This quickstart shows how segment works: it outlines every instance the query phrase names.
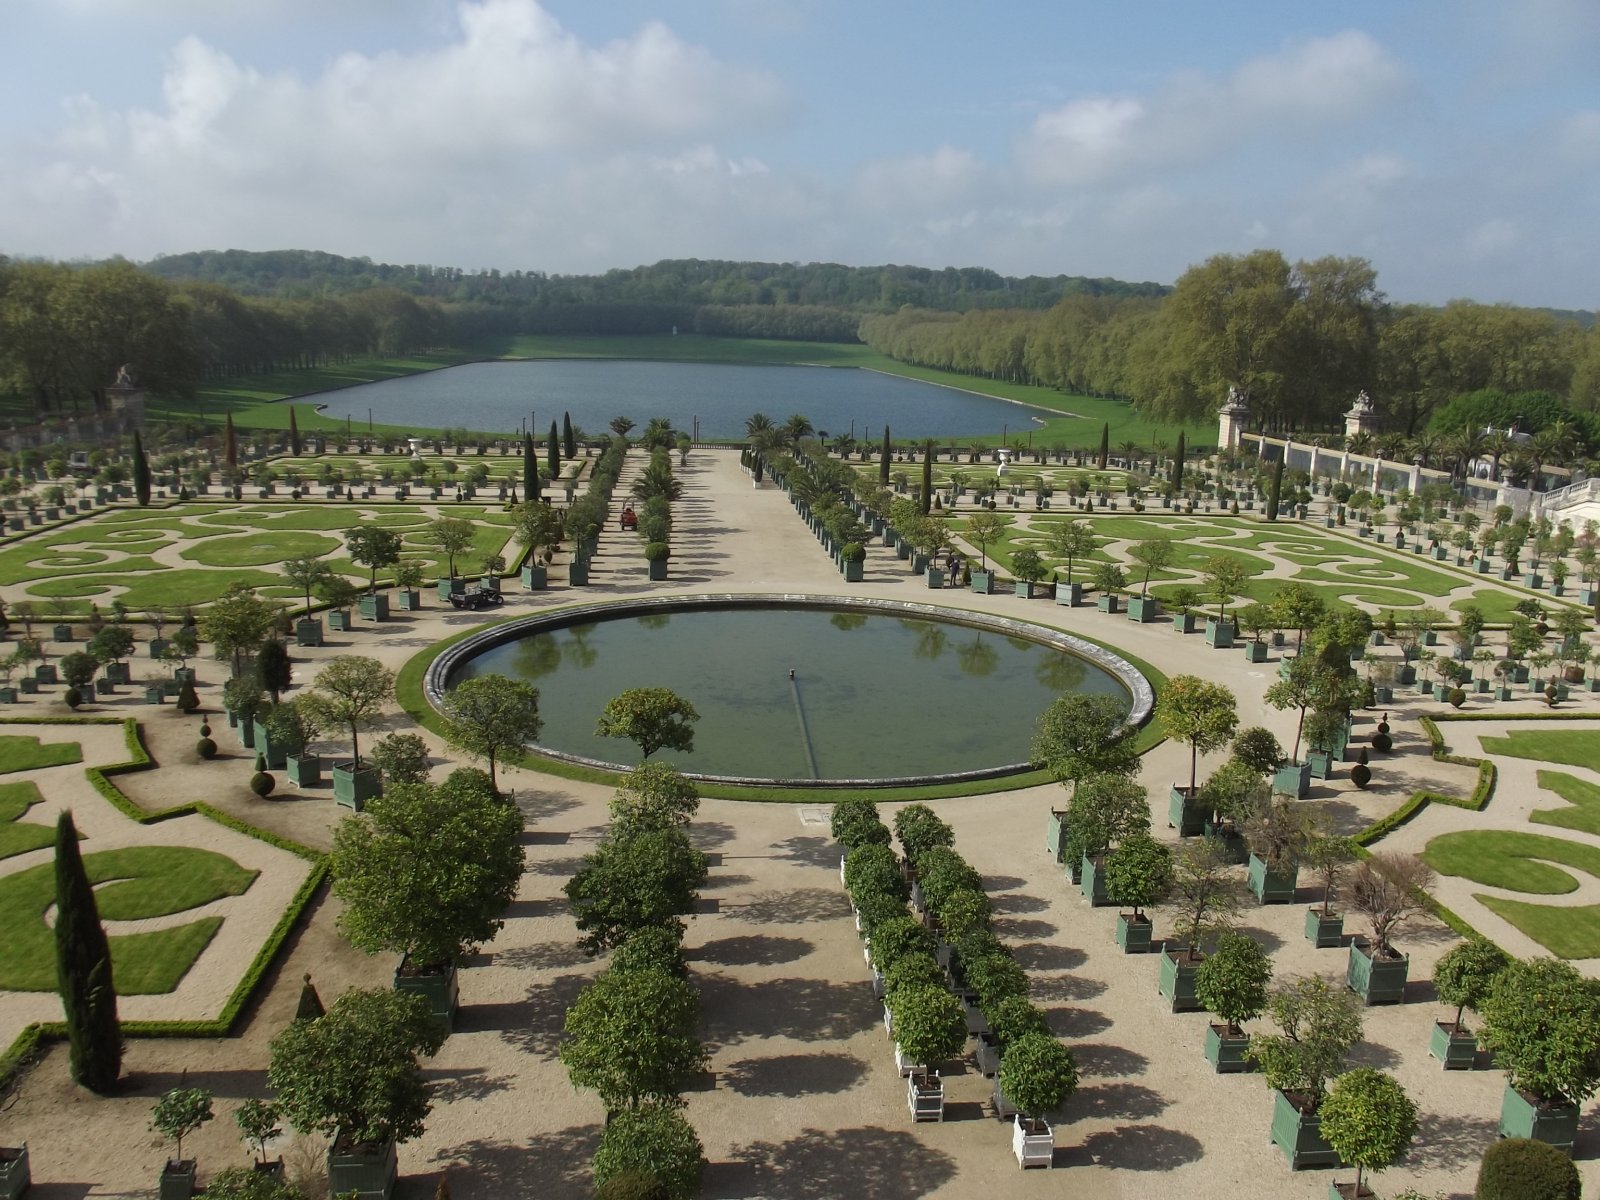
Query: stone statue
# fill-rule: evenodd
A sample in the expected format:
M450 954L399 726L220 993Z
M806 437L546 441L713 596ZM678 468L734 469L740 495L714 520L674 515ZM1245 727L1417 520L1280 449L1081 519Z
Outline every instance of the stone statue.
M1367 391L1363 390L1357 394L1351 413L1374 413L1374 403Z
M118 368L116 379L113 386L120 388L132 388L136 386L130 370L131 364L125 363Z

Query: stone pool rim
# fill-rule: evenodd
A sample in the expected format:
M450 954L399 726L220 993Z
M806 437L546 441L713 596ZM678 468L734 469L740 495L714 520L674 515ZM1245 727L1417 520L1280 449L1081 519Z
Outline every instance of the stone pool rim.
M727 609L800 608L928 619L1022 639L1085 659L1113 677L1132 698L1126 729L1129 735L1150 720L1155 704L1154 690L1142 672L1113 651L1052 627L989 613L909 601L821 594L768 592L764 593L704 593L687 595L635 597L570 605L491 625L444 648L426 669L422 689L427 703L438 713L451 676L466 662L489 649L536 634L603 619L639 617L665 612ZM817 790L901 788L944 785L1003 778L1037 769L1030 761L927 775L821 779L705 774L679 768L688 779L723 786ZM534 745L528 749L537 756L613 774L627 774L629 765Z

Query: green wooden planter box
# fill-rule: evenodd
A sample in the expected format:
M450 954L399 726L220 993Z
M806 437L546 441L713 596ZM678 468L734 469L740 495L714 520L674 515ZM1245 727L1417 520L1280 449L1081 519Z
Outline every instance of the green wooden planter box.
M945 580L945 573L936 567L928 567L923 570L926 587L931 590L943 589Z
M1056 584L1055 601L1058 605L1073 607L1081 606L1082 600L1082 583L1060 583Z
M323 645L323 624L321 620L316 618L303 618L295 622L295 632L297 645L304 647L317 647Z
M864 561L845 561L843 571L845 582L864 582Z
M1274 794L1289 795L1297 798L1304 798L1310 790L1311 768L1308 763L1291 763L1278 768L1273 780L1272 790Z
M1267 659L1269 648L1266 643L1252 640L1243 644L1244 656L1247 662L1254 664L1264 663Z
M568 566L569 586L587 586L589 575L588 564L587 560L575 559Z
M1105 892L1104 861L1100 856L1092 857L1085 855L1082 860L1080 888L1083 896L1095 907L1105 906L1110 902Z
M1156 599L1145 597L1133 597L1128 600L1128 615L1130 620L1139 623L1148 623L1153 621L1160 615L1160 605Z
M25 1142L20 1147L0 1147L0 1200L18 1200L28 1189L31 1184L31 1169L28 1148Z
M421 610L420 591L413 589L400 589L394 593L396 610L409 612Z
M1209 808L1186 787L1174 786L1170 789L1168 825L1177 831L1180 837L1198 836L1204 832L1205 821L1210 815Z
M1195 631L1197 620L1193 613L1182 612L1173 614L1172 620L1173 628L1181 634L1191 634Z
M668 577L668 559L655 559L647 560L648 572L648 578L653 581L665 581Z
M1064 860L1065 846L1069 831L1064 810L1051 810L1048 818L1046 850L1058 864Z
M395 971L393 978L394 990L421 995L428 1003L432 1014L443 1026L447 1032L453 1032L454 1021L458 1005L458 970L453 964L446 973L409 975L403 973L410 960L403 959L400 968Z
M1014 594L1019 597L1030 600L1033 598L1034 590L1034 583L1030 581L1020 580L1014 581Z
M300 756L288 755L286 759L286 770L289 781L296 787L307 787L320 785L322 777L322 759L318 756Z
M1343 938L1343 915L1339 913L1323 914L1320 908L1313 907L1307 910L1305 925L1305 936L1318 949L1333 948L1341 945Z
M1125 953L1147 953L1151 947L1152 922L1148 916L1142 915L1136 917L1129 913L1119 913L1116 928L1116 941Z
M104 678L115 684L127 685L131 683L131 667L127 662L108 662L103 668Z
M1217 1073L1236 1073L1252 1071L1254 1065L1248 1054L1250 1038L1240 1030L1236 1036L1227 1026L1213 1023L1207 1026L1204 1050L1205 1056Z
M152 660L160 661L170 645L170 640L163 638L152 638L148 644L148 657Z
M1271 1141L1283 1151L1292 1170L1346 1166L1320 1133L1320 1116L1314 1113L1302 1113L1282 1091L1275 1094L1274 1110L1271 1127Z
M1248 862L1247 878L1251 891L1262 904L1275 904L1292 903L1294 899L1298 873L1298 863L1291 863L1272 870L1264 860L1251 853Z
M395 1145L392 1141L376 1147L351 1148L341 1153L337 1139L327 1155L327 1169L330 1194L341 1197L354 1193L361 1200L390 1200L398 1177L398 1165Z
M1391 1004L1403 1002L1409 967L1409 957L1404 956L1391 960L1375 960L1360 942L1351 942L1347 971L1347 985L1369 1005Z
M1169 1001L1173 1012L1198 1011L1203 1007L1195 996L1195 979L1202 959L1198 958L1191 961L1186 950L1165 951L1161 956L1158 986L1161 995Z
M1231 648L1234 643L1234 626L1228 622L1220 622L1214 619L1206 619L1205 638L1207 644L1215 648Z
M381 592L359 597L358 602L358 609L361 616L367 620L378 621L388 620L390 610L389 597Z
M993 572L977 571L972 573L971 590L981 594L992 594L994 590L994 577Z
M161 684L147 686L144 690L145 704L163 704L165 697L165 687Z
M15 687L5 686L0 688L0 704L15 704L19 702L19 695L18 691Z
M1576 1138L1580 1113L1579 1106L1572 1104L1547 1104L1518 1091L1508 1085L1504 1091L1498 1131L1500 1137L1529 1138L1545 1142L1570 1155Z
M352 627L352 619L350 611L345 609L332 609L327 612L328 625L329 629L335 632L348 632Z
M1475 1063L1477 1050L1477 1036L1465 1027L1458 1027L1449 1022L1435 1022L1430 1037L1429 1048L1431 1056L1439 1060L1445 1070L1471 1070Z
M542 565L527 564L523 566L520 573L521 582L526 589L537 591L546 590L548 586L548 569Z
M40 681L36 678L30 678L25 676L19 681L22 694L35 695L39 694L41 685Z
M467 584L465 579L447 577L436 580L436 592L439 599L448 601L452 595L460 595L465 593Z
M60 682L57 667L53 664L39 664L34 671L34 679L38 684L54 685Z
M1319 780L1327 780L1333 775L1334 754L1331 750L1321 749L1308 750L1306 764L1311 778Z
M197 1173L195 1160L189 1159L180 1162L168 1159L158 1179L158 1200L189 1200L195 1194Z
M278 770L285 768L286 753L282 745L274 746L266 727L259 718L252 721L255 747L266 759L267 769Z
M382 773L377 767L364 767L358 771L349 763L339 763L332 768L335 802L358 812L364 808L365 802L382 794Z
M1098 596L1097 601L1097 610L1103 613L1114 614L1120 611L1119 604L1119 597L1113 593L1105 593Z

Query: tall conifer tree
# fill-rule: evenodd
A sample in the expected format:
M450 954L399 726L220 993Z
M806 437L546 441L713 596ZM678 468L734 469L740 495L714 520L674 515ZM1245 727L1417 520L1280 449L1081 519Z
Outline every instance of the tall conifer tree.
M919 502L921 513L925 516L930 513L932 500L932 459L934 444L933 439L928 439L924 444L924 455L922 467L922 486Z
M295 406L291 405L289 409L289 442L291 454L297 457L302 454L302 443L300 433L298 429Z
M576 457L575 436L568 412L564 412L562 420L562 441L564 457L569 461Z
M523 490L525 501L539 499L540 489L536 447L530 431L524 434L523 461Z
M1109 442L1109 422L1103 423L1098 458L1098 469L1105 470L1108 466Z
M238 459L237 437L231 412L226 415L225 438L225 465L230 473L237 471Z
M547 454L548 460L549 476L553 483L559 479L561 462L559 436L556 422L552 420L549 433Z
M879 479L880 487L888 488L890 480L891 446L890 428L887 423L884 428L880 454L879 471Z
M147 456L144 449L140 432L136 429L133 434L132 467L132 475L137 503L141 507L148 507L151 497L151 475Z
M1181 491L1185 466L1186 450L1186 435L1181 430L1178 436L1172 480L1174 494Z
M1279 458L1275 465L1270 488L1266 517L1267 521L1276 521L1278 517L1285 465L1285 459Z
M56 914L54 933L57 950L58 979L70 1044L70 1074L77 1083L97 1093L105 1094L115 1086L120 1074L123 1049L108 939L99 918L94 894L78 848L78 836L69 810L58 817L55 846Z

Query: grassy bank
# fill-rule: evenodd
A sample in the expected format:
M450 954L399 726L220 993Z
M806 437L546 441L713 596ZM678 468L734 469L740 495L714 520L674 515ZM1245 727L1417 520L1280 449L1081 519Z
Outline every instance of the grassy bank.
M1146 447L1159 438L1171 448L1181 427L1151 423L1124 401L1065 394L1054 390L916 367L897 362L861 345L694 336L518 336L504 337L463 350L438 352L397 359L362 359L335 366L241 378L201 388L192 401L152 396L147 409L157 419L219 421L230 412L239 428L286 429L290 399L298 399L297 422L302 431L340 431L346 424L313 412L320 393L482 359L533 360L567 358L703 362L748 365L814 365L868 369L1029 405L1055 414L1039 425L1020 407L1008 435L1046 445L1098 446L1102 424L1108 425L1112 447L1129 440ZM1208 424L1185 428L1192 447L1213 442L1216 429ZM999 431L973 434L965 440L992 445L1002 439ZM374 433L415 434L414 427L373 425Z

